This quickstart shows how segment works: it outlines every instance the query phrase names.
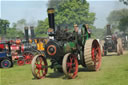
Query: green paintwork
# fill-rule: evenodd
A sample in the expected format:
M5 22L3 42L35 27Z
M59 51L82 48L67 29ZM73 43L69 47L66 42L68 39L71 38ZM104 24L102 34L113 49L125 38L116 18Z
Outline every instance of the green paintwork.
M64 46L64 53L72 52L72 50L76 49L76 46L74 42L67 42L69 43L65 43Z
M82 46L84 46L84 45L87 39L88 41L89 37L87 30L86 32L84 28L82 28L81 31L81 35L79 35L75 32L72 34L75 36L75 40L71 42L68 42L64 44L64 53L67 53L72 52L77 49L79 48L77 48L78 42L82 42ZM79 41L79 39L80 39L80 40Z
M83 27L82 30L80 31L82 31L81 35L82 39L82 44L84 45L87 39L88 40L89 39L89 35L88 32L85 31Z

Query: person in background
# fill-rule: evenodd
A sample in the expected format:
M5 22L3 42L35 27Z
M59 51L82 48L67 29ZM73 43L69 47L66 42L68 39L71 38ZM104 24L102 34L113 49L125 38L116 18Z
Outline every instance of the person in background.
M64 31L67 32L68 30L68 26L66 26Z
M79 48L79 45L77 44L78 42L78 32L79 28L77 24L74 24L74 29L73 33L74 37L74 42L76 43L76 47ZM75 47L75 49L76 49L76 48Z
M91 30L88 25L89 24L85 24L85 26L87 30L89 37L90 39L91 35Z
M79 29L77 24L74 24L74 32L78 33L78 29Z
M16 44L19 45L21 44L21 40L19 36L16 36Z
M115 44L114 44L117 50L117 37L118 33L116 31L112 36L112 40L113 40Z

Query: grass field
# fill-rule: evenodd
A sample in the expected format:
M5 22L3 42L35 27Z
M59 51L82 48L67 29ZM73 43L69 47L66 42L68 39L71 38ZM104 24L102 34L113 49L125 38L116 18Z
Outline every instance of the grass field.
M128 81L128 52L125 52L127 53L121 56L117 56L113 54L113 55L106 56L102 58L102 66L100 71L96 72L89 72L85 70L86 69L80 67L79 70L78 77L74 79L65 79L65 78L64 74L58 73L54 73L53 70L49 69L48 69L49 71L46 78L44 79L37 80L33 78L31 71L31 65L19 66L14 66L13 68L7 69L0 69L0 85L127 85Z

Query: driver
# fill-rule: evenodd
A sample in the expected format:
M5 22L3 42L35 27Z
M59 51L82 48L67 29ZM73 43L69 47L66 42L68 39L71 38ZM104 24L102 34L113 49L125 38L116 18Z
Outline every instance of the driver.
M79 29L77 24L74 24L74 32L78 33L78 29Z

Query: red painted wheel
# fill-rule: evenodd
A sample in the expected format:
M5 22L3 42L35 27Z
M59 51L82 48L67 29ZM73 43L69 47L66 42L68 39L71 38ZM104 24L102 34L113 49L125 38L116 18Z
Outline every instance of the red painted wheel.
M45 57L41 55L37 55L33 58L32 63L32 73L34 77L38 79L45 78L46 75L48 70L47 62Z
M17 64L19 66L23 66L25 63L24 59L18 59Z
M67 77L72 79L76 77L78 72L78 62L76 56L70 53L69 53L64 56L62 66L64 74L65 73Z
M31 64L31 62L34 56L31 52L25 52L23 55L25 60L25 64Z
M86 41L84 49L84 55L85 63L88 69L89 70L94 71L98 71L100 69L101 65L101 59L102 59L101 55L101 51L100 46L97 40L91 39L90 39Z
M101 52L100 48L99 43L98 44L95 40L92 45L92 52L91 50L92 54L92 59L94 63L94 66L96 71L100 68L101 64Z

